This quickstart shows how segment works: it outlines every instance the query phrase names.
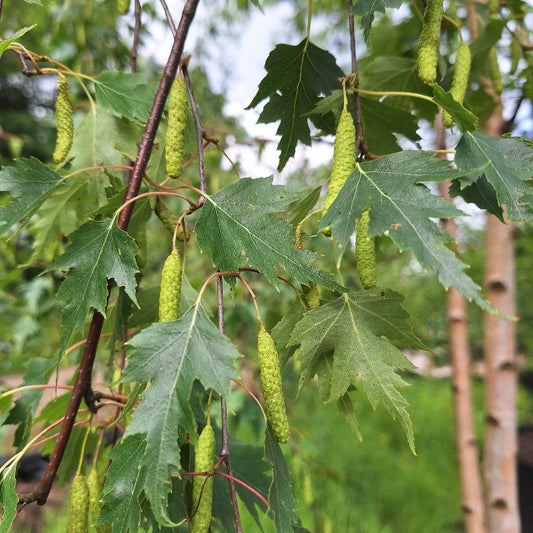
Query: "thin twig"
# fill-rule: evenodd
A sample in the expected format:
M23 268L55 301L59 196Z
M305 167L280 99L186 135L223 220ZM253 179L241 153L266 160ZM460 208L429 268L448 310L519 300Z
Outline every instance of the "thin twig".
M221 395L221 415L222 437L222 444L220 452L220 456L224 461L228 475L232 477L228 479L231 500L233 509L236 533L242 533L242 528L239 511L235 485L234 481L230 456L227 420L227 408L225 398ZM224 334L224 321L223 298L223 281L221 276L217 276L217 295L218 323L219 331Z
M215 470L213 474L219 475L225 477L231 481L239 484L244 487L260 499L262 503L268 507L268 501L256 490L248 484L229 474L223 472L219 470Z
M351 58L351 70L355 77L354 82L354 88L359 89L359 81L357 61L354 21L353 8L353 4L352 0L348 0L348 16L350 40ZM355 118L356 138L356 150L366 158L370 153L363 138L361 114L360 103L360 98L358 93L354 90L353 97Z
M84 396L87 404L94 410L95 405L94 396L91 386L92 371L99 339L103 327L104 317L101 313L95 311L90 325L89 332L76 378L73 392L69 402L64 422L61 427L60 433L46 470L41 481L31 493L19 496L19 502L28 503L35 501L39 504L45 504L64 454L81 401ZM153 147L154 141L171 85L174 79L182 57L185 40L191 23L194 17L199 0L187 0L183 9L180 22L169 57L162 76L139 148L134 167L124 200L126 202L138 195L139 190ZM120 229L127 230L133 209L133 204L129 204L127 208L121 211L118 222ZM112 285L111 280L108 284L108 295Z
M138 52L139 36L142 25L141 12L142 14L140 2L139 0L135 0L134 7L134 13L135 23L133 36L133 40L131 52L131 70L133 73L137 72L137 58Z
M197 149L199 166L199 171L200 189L204 194L206 191L206 182L205 169L204 152L203 137L205 132L202 127L196 102L194 96L187 66L188 58L182 62L181 67L185 82L190 103L192 113L195 125L197 145Z
M165 14L166 19L171 31L173 36L175 35L176 30L172 15L165 0L160 0L160 3L162 7Z
M516 124L515 123L516 118L521 106L524 101L524 93L522 93L516 102L513 112L510 118L503 123L501 129L501 135L511 132L514 128Z

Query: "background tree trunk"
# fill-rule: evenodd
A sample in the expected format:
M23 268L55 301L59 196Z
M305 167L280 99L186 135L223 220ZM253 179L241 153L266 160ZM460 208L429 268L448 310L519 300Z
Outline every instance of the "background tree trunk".
M515 323L486 313L484 319L484 342L486 369L484 475L486 487L487 514L490 533L520 533L520 528L516 469L517 439L516 393L517 387L516 354L515 345ZM488 299L501 313L510 316L515 316L514 239L514 227L509 224L503 224L495 216L487 215L485 242L486 255L485 264L485 287ZM487 124L485 129L488 134L500 135L503 122L500 105Z
M455 429L456 444L462 496L462 508L466 533L482 533L486 531L484 506L479 461L474 422L471 383L470 363L471 359L468 334L467 309L465 300L455 287L450 287L447 292L447 312L449 347L452 370L452 385L454 405ZM442 150L446 149L445 129L442 123L442 111L436 118L435 127L437 148ZM442 227L457 241L457 226L454 219L445 219ZM450 182L443 182L438 185L440 194L445 200L452 202L448 192Z

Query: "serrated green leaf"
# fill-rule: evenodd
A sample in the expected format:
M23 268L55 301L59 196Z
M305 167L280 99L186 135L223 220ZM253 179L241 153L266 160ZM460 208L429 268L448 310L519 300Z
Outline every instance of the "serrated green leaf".
M420 342L412 332L407 322L408 316L401 306L402 297L393 291L382 289L374 289L343 295L338 299L308 312L296 326L290 339L291 344L300 345L301 375L301 386L318 373L319 379L327 382L324 391L328 393L327 401L338 401L361 379L368 399L374 408L381 402L394 418L398 418L406 434L410 446L414 453L414 438L411 421L406 408L408 404L397 389L408 384L395 372L395 368L404 369L413 366L390 341L399 341L404 346L420 346Z
M140 135L138 127L126 120L122 120L113 116L97 106L94 112L88 113L75 130L73 144L69 156L74 158L71 163L73 168L77 169L102 165L119 165L124 164L124 152L133 157L137 152L137 143ZM103 205L107 200L103 189L110 184L103 170L92 170L96 185L101 184L102 188L100 193L104 196L99 205Z
M373 58L360 70L360 76L361 88L379 91L383 90L394 91L408 91L417 92L421 94L429 94L430 90L418 77L416 67L416 60L412 59L393 56L394 57L381 56L383 57Z
M493 137L480 132L468 132L463 135L456 148L455 163L458 169L464 171L464 176L459 179L462 188L470 186L475 183L480 177L484 177L488 183L494 190L498 204L506 207L506 214L509 220L517 221L530 219L533 212L533 190L528 181L533 177L533 148L530 144L522 142L516 138L509 138Z
M133 302L137 304L135 292L136 284L135 275L138 271L136 262L137 246L134 240L117 226L116 221L111 219L106 219L99 221L89 221L70 236L71 243L64 252L47 270L60 269L69 270L57 293L58 300L67 302L62 314L64 327L61 338L60 347L61 354L67 348L69 339L75 330L82 329L88 312L92 308L105 315L107 298L107 281L112 278L118 286L123 287Z
M275 265L279 265L299 281L305 283L313 281L332 290L343 290L333 279L331 275L312 266L319 255L306 250L300 252L294 248L295 235L294 228L282 219L269 216L281 212L293 199L286 197L284 186L272 186L272 178L264 178L252 179L246 178L224 188L212 196L207 196L195 228L199 247L211 253L214 264L222 270L235 271L244 264L243 253L249 266L259 269L269 282L277 286Z
M141 124L145 124L148 118L153 103L154 97L157 87L157 83L148 83L141 74L133 73L128 73L116 71L108 71L103 73L95 79L95 91L98 104L107 111L117 116L122 117Z
M127 429L126 435L144 434L146 441L146 451L142 460L143 467L147 467L146 480L144 488L154 513L161 524L172 525L167 510L167 496L171 488L170 477L178 475L180 456L177 435L180 427L192 434L195 430L195 419L189 402L194 381L199 380L206 389L211 388L222 395L229 393L232 378L237 377L233 362L239 355L235 347L214 325L198 305L189 309L178 321L154 324L131 339L129 343L136 349L128 359L128 365L123 373L122 381L150 382L151 386L143 393L143 400L137 408Z
M504 222L503 210L499 203L494 189L485 176L481 176L471 185L461 188L460 180L456 179L452 181L449 190L450 196L454 198L460 196L467 202L472 203L494 215L502 222Z
M311 137L307 114L314 108L321 96L328 93L339 86L338 78L345 76L330 53L316 46L306 39L296 45L278 44L270 53L265 63L266 75L259 85L258 91L247 109L257 106L263 99L270 98L257 121L263 123L280 122L277 132L281 137L278 147L280 154L278 170L282 170L289 159L293 156L298 141L311 145Z
M76 229L78 222L78 207L91 197L87 192L86 188L87 176L77 175L69 179L66 187L62 187L49 197L46 200L40 208L33 228L35 232L35 240L33 246L34 252L30 262L41 260L49 263L64 250L64 236L70 234Z
M437 84L433 84L432 87L434 94L434 100L445 110L451 115L456 123L462 131L472 131L476 129L478 125L478 118L461 104L454 100L450 93L445 91Z
M313 207L318 201L323 186L318 186L313 189L304 197L295 202L294 208L290 212L291 214L290 223L294 225L304 219L309 213Z
M370 151L374 153L383 154L392 153L401 149L394 134L400 134L413 141L417 141L421 138L417 135L418 123L417 118L406 110L370 98L360 97L361 111L361 115L365 142Z
M289 343L290 337L295 325L302 317L306 309L305 304L297 297L289 306L283 317L281 319L271 330L271 335L275 343L282 366L291 357L295 349L294 345L290 348Z
M381 91L400 91L416 93L426 95L432 95L431 88L423 83L418 76L416 66L416 60L395 56L391 57L383 56L368 58L367 63L363 61L359 73L360 87L366 90ZM418 117L433 119L436 111L434 104L425 100L408 97L389 96L384 101L390 105L394 104L401 109L407 109L416 108Z
M11 531L11 527L17 513L17 508L18 498L15 490L16 478L16 471L17 463L15 462L0 473L0 533L7 533Z
M272 464L273 470L273 477L269 492L269 505L274 515L274 521L276 529L276 533L293 533L293 526L298 524L295 501L291 485L288 467L278 442L267 425L265 436L265 459Z
M133 435L120 439L111 452L109 456L111 464L106 474L106 479L102 494L102 505L97 524L112 524L112 533L125 533L138 531L140 519L140 509L139 498L144 486L147 472L142 462L145 453L146 443L144 435Z
M33 24L32 26L22 28L15 33L11 38L5 39L0 42L0 58L5 50L9 47L9 45L18 39L37 25ZM34 2L35 3L41 3L39 2Z
M434 271L445 288L455 286L467 299L475 301L480 307L491 312L496 312L482 295L480 289L464 271L467 268L445 244L451 241L449 235L431 219L454 217L463 213L448 202L434 195L420 183L431 181L443 181L464 175L464 171L450 170L448 162L436 158L431 154L419 151L406 151L364 163L356 163L356 167L320 224L324 227L331 226L333 234L344 247L355 229L355 222L365 208L370 207L369 237L388 233L401 251L410 249L421 265Z
M364 30L364 35L365 41L368 41L369 34L376 12L383 12L384 14L386 8L397 8L401 6L403 0L357 0L353 7L353 14L362 16L361 25Z
M29 216L35 212L49 195L63 183L63 178L54 171L35 159L18 159L14 166L6 166L0 170L0 191L4 191L9 193L11 200L8 204L0 207L0 233L5 233L17 222Z

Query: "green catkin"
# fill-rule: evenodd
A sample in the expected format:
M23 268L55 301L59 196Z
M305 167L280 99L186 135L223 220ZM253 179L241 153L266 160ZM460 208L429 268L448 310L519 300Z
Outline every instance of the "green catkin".
M204 476L194 476L193 483L193 511L196 510L191 521L191 533L207 533L210 526L212 514L213 480L213 476L211 473L208 478ZM209 418L199 437L196 448L195 465L195 472L211 472L213 465L213 460L216 442L214 432Z
M312 282L307 286L302 286L306 303L310 309L317 309L320 305L320 286L313 282Z
M467 90L471 64L471 54L469 46L463 42L460 47L457 53L456 58L454 71L450 93L456 102L462 104ZM453 120L451 116L448 112L444 111L443 116L443 122L445 127L450 128L453 124Z
M120 15L121 14L127 14L129 11L130 4L130 0L117 0L117 9Z
M437 76L438 53L439 49L441 24L443 13L443 0L428 0L425 8L423 24L420 40L420 44L418 54L418 74L420 78L424 83L428 84L435 83Z
M301 251L303 250L302 236L303 228L303 222L299 222L296 227L295 232L295 242L294 246L296 250Z
M67 533L88 533L89 501L89 489L86 478L82 474L78 473L74 477L70 493L70 499L69 514L67 528Z
M283 395L280 363L278 354L273 339L262 325L258 334L258 357L260 369L260 377L265 406L266 417L272 431L278 442L283 443L287 442L290 436L290 432L285 403Z
M503 85L501 73L498 62L497 50L495 46L494 46L489 49L488 60L489 74L492 81L493 87L497 94L501 94L503 90Z
M173 178L178 178L181 174L184 162L184 143L188 106L188 98L186 86L183 77L179 76L173 83L169 97L169 106L165 153L167 174Z
M375 246L374 239L368 236L368 228L370 217L368 208L362 212L361 217L357 225L356 242L356 267L362 284L365 289L370 289L375 287L377 282L377 273L375 253Z
M335 136L333 163L326 197L324 203L322 214L324 216L337 197L348 177L353 171L355 167L355 144L356 140L355 133L355 127L350 113L344 108L341 113Z
M53 161L58 164L64 161L68 154L71 148L73 139L73 129L72 108L69 99L68 81L64 74L59 71L58 76L59 89L56 101L56 114L57 132L55 149L53 155Z
M182 277L182 264L177 250L174 248L165 261L162 271L159 300L159 322L167 322L176 320L178 316L179 302Z
M93 523L97 520L100 510L100 483L98 478L98 474L96 468L93 468L90 472L87 478L87 481L89 493L89 515Z

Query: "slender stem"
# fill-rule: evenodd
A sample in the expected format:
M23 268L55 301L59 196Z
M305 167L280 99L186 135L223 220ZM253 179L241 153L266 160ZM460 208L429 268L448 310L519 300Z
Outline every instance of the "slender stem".
M358 88L354 87L353 91L361 94L365 94L377 96L402 96L422 99L430 102L438 106L438 105L433 98L426 95L404 91L377 91L365 90Z
M263 407L261 403L255 394L241 382L237 380L234 379L233 382L239 386L255 401L262 413L266 424L267 421L266 414Z
M171 30L172 35L175 35L176 30L174 21L170 10L165 0L160 0L160 3L163 9L166 18L168 23Z
M81 473L85 458L85 450L88 438L91 430L91 426L89 425L86 430L82 444L81 449L80 455L77 468L76 474L81 474Z
M235 482L239 484L244 487L251 492L256 496L268 507L268 502L261 494L248 484L236 478L230 474L222 472L218 470L215 470L215 474L225 477L231 482Z
M181 66L187 90L196 131L197 148L199 168L200 189L204 194L206 191L206 178L205 171L204 150L203 139L204 131L201 124L196 101L194 97L192 86L188 71L187 62L189 61L183 61Z
M276 276L277 279L283 282L289 286L295 293L297 297L300 297L301 295L300 291L297 289L295 285L285 278L281 276ZM262 273L258 270L254 268L245 267L241 267L240 269L239 267L239 272L251 272L259 274L261 274ZM242 282L242 278L238 278L241 279Z
M212 279L217 278L228 275L238 277L239 273L235 271L218 271L217 271L210 275L199 290L197 298L195 302L195 306L200 305L201 300L206 289Z
M85 167L72 172L64 176L63 179L69 179L78 174L94 170L117 169L131 170L133 167L126 165L94 165L96 166Z
M153 196L168 196L177 197L182 199L188 202L191 208L195 208L198 206L194 202L187 197L178 193L171 192L167 191L153 191L140 194L130 199L122 204L116 211L113 218L120 217L121 212L126 209L132 204L138 200L148 197Z
M254 292L248 283L240 276L238 276L238 278L244 285L250 294L252 298L254 307L255 309L258 322L262 327L263 325L262 321L261 319L256 296Z
M137 72L137 58L138 52L139 36L142 24L141 13L141 6L139 0L135 0L134 7L135 26L134 27L133 40L131 52L131 70L133 73Z
M42 384L36 384L30 385L23 386L8 390L0 395L0 400L18 393L30 390L51 389L69 390L73 390L73 386L62 385Z
M313 7L312 0L308 0L308 8L307 19L306 36L308 42L310 38L310 36L312 18Z
M27 503L37 501L40 505L45 504L64 454L82 398L85 397L86 403L94 410L95 397L91 387L91 377L99 338L103 327L104 317L101 313L95 311L90 325L89 332L76 378L74 387L56 445L52 453L48 467L43 476L42 480L30 494L19 496L19 501ZM160 82L139 148L133 171L127 187L124 203L138 195L154 143L155 136L161 119L168 94L182 57L185 40L191 23L194 17L199 0L187 0L183 9L181 18L170 54ZM133 204L129 204L127 208L121 211L118 222L120 229L126 231L132 214ZM108 295L112 285L108 281Z
M236 533L242 533L242 527L236 493L235 482L233 475L229 447L227 415L227 407L225 398L221 395L221 418L222 444L220 452L220 458L224 460L228 475L233 477L228 478L230 494L234 516L235 527ZM223 297L223 281L220 275L217 279L217 297L218 323L219 331L224 334L224 320Z
M348 0L348 16L350 40L351 60L351 65L352 73L354 76L354 89L359 89L359 82L356 47L353 8L353 4L352 0ZM363 137L361 113L360 104L360 100L358 92L354 91L353 95L356 133L356 150L359 151L366 156L369 152Z

